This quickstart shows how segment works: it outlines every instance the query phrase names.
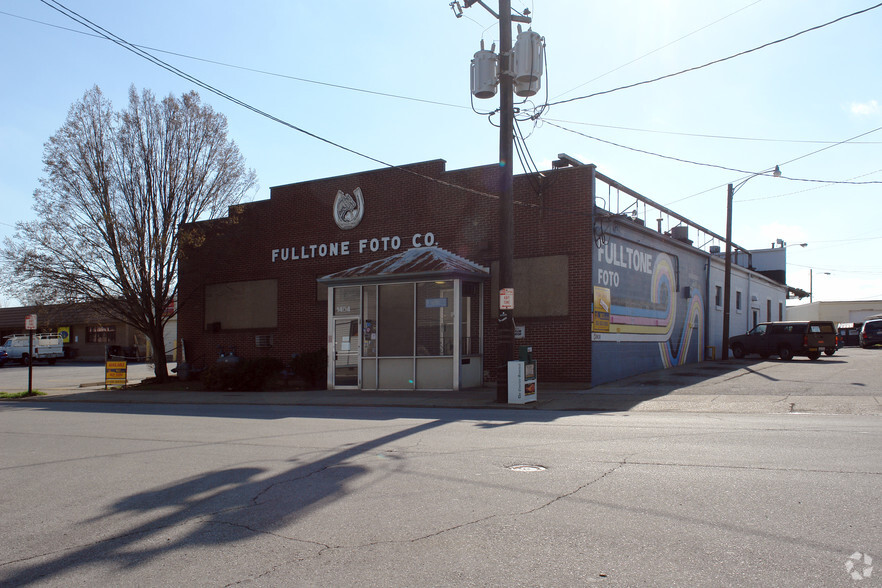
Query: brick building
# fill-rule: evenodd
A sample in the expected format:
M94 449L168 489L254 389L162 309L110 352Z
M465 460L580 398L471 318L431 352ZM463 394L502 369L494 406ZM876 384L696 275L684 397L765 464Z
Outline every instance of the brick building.
M148 354L148 344L145 336L130 326L109 318L92 305L85 303L0 308L0 341L7 336L25 333L25 317L29 315L38 315L38 332L61 334L65 358L80 361L103 361L108 354L120 355L141 358ZM167 336L172 356L175 337L173 323Z
M271 188L270 199L231 207L228 217L180 227L179 337L183 339L188 362L197 367L213 363L221 351L245 357L273 356L285 360L293 354L328 349L328 387L446 389L469 388L496 378L497 252L499 167L495 165L448 171L442 159ZM677 223L678 230L649 229L637 215L612 212L612 202L595 201L598 180L628 197L646 214L651 201L596 172L594 165L574 165L514 178L515 221L514 262L516 344L532 346L541 381L571 383L588 386L638 372L704 359L719 334L720 307L711 303L723 268L719 257L690 245L687 221L660 206ZM783 306L786 287L750 270L736 266L732 284L744 306L768 300L768 313ZM734 313L732 332L738 334L738 315Z

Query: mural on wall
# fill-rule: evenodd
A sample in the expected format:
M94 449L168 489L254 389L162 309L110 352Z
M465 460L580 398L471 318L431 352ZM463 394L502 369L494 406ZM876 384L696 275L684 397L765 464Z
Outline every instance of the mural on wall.
M606 244L596 248L594 285L595 289L595 322L592 337L595 342L614 342L624 344L619 346L594 345L594 371L605 369L603 359L609 359L610 350L628 353L629 373L669 367L703 359L704 339L704 302L696 281L684 278L685 268L680 267L680 257L620 239L610 238ZM696 275L701 268L693 268L689 275ZM604 305L608 305L608 320L604 313ZM600 373L601 380L607 379ZM604 301L599 307L597 301Z

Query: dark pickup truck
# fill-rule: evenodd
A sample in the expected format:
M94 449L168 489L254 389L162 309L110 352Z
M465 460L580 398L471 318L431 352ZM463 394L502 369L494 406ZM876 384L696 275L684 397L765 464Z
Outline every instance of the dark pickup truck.
M832 322L822 321L785 321L760 323L747 333L731 338L729 344L734 358L741 358L749 354L757 354L764 358L777 354L782 360L790 360L796 355L805 356L812 360L817 360L823 352L833 355L829 350L835 350L837 343L837 332Z

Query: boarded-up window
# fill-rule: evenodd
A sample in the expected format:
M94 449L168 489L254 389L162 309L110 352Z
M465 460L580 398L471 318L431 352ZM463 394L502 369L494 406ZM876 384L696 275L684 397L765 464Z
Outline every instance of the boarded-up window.
M205 289L205 326L206 330L234 329L273 328L278 326L278 288L276 280L257 280L255 281L235 282L207 285Z
M568 316L569 275L567 255L515 259L513 269L515 317L535 317ZM492 290L491 301L493 316L498 312L499 271L498 262L494 262L491 269L492 275Z

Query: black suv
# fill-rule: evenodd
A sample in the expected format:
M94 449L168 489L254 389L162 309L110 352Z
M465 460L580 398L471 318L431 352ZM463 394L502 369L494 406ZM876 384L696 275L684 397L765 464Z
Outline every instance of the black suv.
M837 338L836 330L832 322L824 321L785 321L760 323L746 334L732 337L729 344L734 357L739 359L749 354L759 354L763 359L776 354L783 360L791 360L795 355L806 356L811 360L816 360L828 349L836 350Z
M862 348L868 348L878 344L882 343L882 319L872 319L866 321L862 327L859 336L859 343Z

